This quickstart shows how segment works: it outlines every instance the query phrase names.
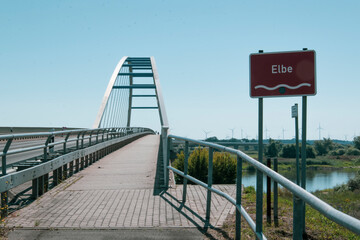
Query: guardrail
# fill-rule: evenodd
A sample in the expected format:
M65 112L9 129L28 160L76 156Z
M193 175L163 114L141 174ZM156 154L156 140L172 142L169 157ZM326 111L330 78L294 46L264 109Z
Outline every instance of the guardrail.
M83 169L113 151L138 138L148 134L154 134L153 130L146 128L101 128L97 129L86 129L63 131L21 134L7 135L0 136L0 139L7 140L0 155L2 158L2 175L0 179L1 205L1 217L3 218L7 216L8 195L7 191L24 183L32 180L32 197L36 198L46 192L49 186L49 173L53 171L53 185L55 186L64 179ZM7 174L7 156L34 151L43 149L43 154L36 157L37 160L29 162L22 170L11 174ZM14 139L25 138L25 139L35 137L44 137L44 143L35 146L20 148L9 150ZM62 145L62 149L58 151L53 150L58 145ZM55 137L61 137L59 141L55 141ZM71 142L75 143L73 147L69 146Z
M207 196L206 219L208 222L210 219L210 214L211 192L220 195L226 199L236 207L236 239L241 239L241 214L247 222L258 239L266 239L262 231L258 232L256 230L256 224L243 207L241 203L242 168L242 162L245 161L255 167L257 174L265 174L288 190L293 193L294 199L294 208L300 208L302 203L296 199L301 199L329 219L343 226L356 234L360 234L360 220L357 219L337 210L318 198L284 177L241 151L226 147L216 144L172 135L168 135L168 148L167 150L169 153L172 139L181 140L185 142L185 148L184 173L170 166L168 157L167 162L167 169L171 170L184 178L183 187L183 204L186 200L187 179L207 189L208 191ZM212 187L212 177L213 155L214 149L235 154L237 158L236 197L236 199L221 191ZM194 143L198 145L208 147L209 149L208 182L205 183L187 174L189 151L188 153L189 143ZM301 219L294 216L293 231L298 232ZM301 235L299 236L293 233L293 239L302 239Z

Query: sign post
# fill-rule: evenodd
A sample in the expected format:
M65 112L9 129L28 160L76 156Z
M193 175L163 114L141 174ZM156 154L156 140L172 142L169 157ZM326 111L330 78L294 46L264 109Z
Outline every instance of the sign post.
M298 104L296 104L291 108L292 110L292 118L296 119L295 120L295 131L296 149L296 181L297 185L300 185L300 179L299 162L299 136L298 119Z
M304 49L301 51L265 53L261 50L255 54L250 54L250 97L259 99L259 137L258 141L259 145L258 160L261 164L263 160L263 97L271 97L302 96L302 128L301 167L301 187L306 189L306 122L307 96L316 95L315 60L315 51ZM294 239L302 239L302 236L305 232L305 204L301 199L294 196L294 226ZM256 235L261 236L262 231L263 185L262 173L257 170L256 197ZM295 118L297 140L298 138L298 124L297 103L292 113ZM298 139L297 141L297 184L300 185Z

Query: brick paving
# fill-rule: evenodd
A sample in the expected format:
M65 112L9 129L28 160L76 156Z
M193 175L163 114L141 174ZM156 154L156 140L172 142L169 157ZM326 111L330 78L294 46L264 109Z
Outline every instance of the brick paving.
M84 170L76 174L45 194L28 206L10 215L7 219L7 226L11 227L36 228L73 228L92 229L97 228L101 229L160 227L205 227L206 198L207 194L205 189L196 185L188 185L187 194L187 200L185 205L181 204L183 187L182 185L173 186L159 195L154 195L154 187L159 137L154 135L142 138L105 157ZM228 214L235 212L235 207L226 200L216 194L212 194L210 225L220 227ZM234 197L235 185L215 185L216 188Z

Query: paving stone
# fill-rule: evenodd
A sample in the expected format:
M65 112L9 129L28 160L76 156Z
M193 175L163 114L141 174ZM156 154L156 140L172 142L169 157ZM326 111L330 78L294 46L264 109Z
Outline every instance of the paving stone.
M28 206L10 215L7 219L7 226L11 227L38 228L120 228L133 227L205 227L205 222L207 190L198 185L188 185L186 204L182 205L183 185L176 185L159 195L153 195L153 191L158 151L159 136L153 135L137 140L117 151L110 154L83 170L69 178ZM235 207L222 197L212 193L211 198L211 215L210 224L216 227L221 226L227 215L235 211ZM213 185L233 197L235 197L235 185Z

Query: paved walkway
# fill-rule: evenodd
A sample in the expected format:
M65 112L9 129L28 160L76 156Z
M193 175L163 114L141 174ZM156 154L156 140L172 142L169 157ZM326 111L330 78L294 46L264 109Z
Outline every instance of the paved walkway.
M180 227L204 227L205 223L206 195L206 190L198 186L188 185L188 197L185 206L181 206L182 192L182 185L174 186L167 191L154 196L154 185L158 152L159 136L151 135L137 140L117 151L110 154L86 169L76 174L45 194L30 205L14 213L7 218L7 226L14 227L47 229L51 228L92 229L146 228L159 227L163 228ZM211 226L221 226L227 215L234 212L235 208L228 202L213 193L212 198ZM218 185L217 188L233 196L235 195L235 185Z

